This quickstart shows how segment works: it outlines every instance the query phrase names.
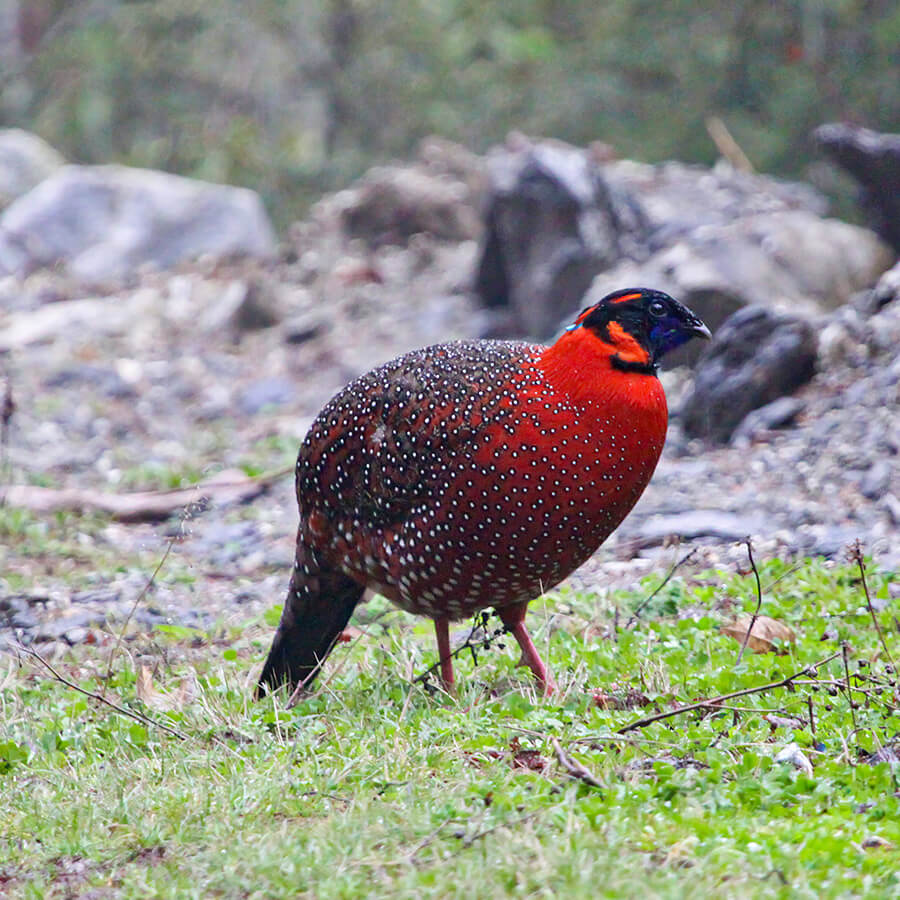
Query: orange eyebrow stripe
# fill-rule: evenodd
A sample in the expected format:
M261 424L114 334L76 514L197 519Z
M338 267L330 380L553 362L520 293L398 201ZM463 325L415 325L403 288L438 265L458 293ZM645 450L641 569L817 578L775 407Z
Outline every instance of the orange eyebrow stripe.
M641 298L641 293L637 292L633 292L625 295L614 299L608 302L615 304L629 301Z
M641 364L647 364L650 360L649 354L641 345L616 322L612 321L608 325L608 329L613 345L616 349L616 353L623 362L631 362Z

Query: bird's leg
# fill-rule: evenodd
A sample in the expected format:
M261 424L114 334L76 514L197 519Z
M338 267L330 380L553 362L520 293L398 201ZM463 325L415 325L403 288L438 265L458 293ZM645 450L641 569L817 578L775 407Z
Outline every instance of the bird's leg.
M522 651L522 658L531 670L543 688L545 695L552 694L555 689L555 684L551 674L542 660L528 632L524 622L527 605L527 601L500 608L496 610L503 623L516 639Z
M442 680L445 688L448 692L452 692L454 683L454 676L449 637L449 618L438 618L434 620Z

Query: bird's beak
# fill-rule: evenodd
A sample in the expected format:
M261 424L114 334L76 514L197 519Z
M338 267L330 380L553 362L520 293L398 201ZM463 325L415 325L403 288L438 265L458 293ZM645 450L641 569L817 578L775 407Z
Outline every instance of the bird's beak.
M706 340L710 340L712 336L709 328L700 320L698 319L690 323L689 331L691 335L702 338Z

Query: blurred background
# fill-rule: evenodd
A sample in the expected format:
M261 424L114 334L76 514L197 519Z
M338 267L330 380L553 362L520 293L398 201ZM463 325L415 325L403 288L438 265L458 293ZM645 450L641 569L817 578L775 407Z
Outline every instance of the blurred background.
M256 188L278 227L298 218L321 193L346 184L378 161L408 157L418 140L434 133L460 142L480 154L514 129L580 144L602 139L621 157L650 162L671 158L710 165L718 154L704 124L710 115L719 116L757 170L811 181L832 197L834 209L845 217L853 213L851 182L816 162L808 134L821 122L840 120L896 131L900 113L900 7L892 0L743 0L726 5L680 0L663 4L641 0L515 0L501 4L472 0L264 0L260 2L181 0L1 0L0 5L0 126L25 128L40 135L72 162L116 162Z

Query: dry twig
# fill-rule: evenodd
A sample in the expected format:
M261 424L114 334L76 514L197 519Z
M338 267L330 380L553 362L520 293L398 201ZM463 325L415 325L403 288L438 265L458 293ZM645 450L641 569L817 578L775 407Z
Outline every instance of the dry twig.
M762 600L762 588L759 573L754 560L752 550L752 543L750 537L746 537L745 542L747 547L750 564L756 581L757 595L757 603L756 608L752 616L735 664L735 668L740 665L744 653L752 631L760 612Z
M616 734L623 734L659 721L696 710L714 708L719 704L735 698L764 692L791 685L795 679L811 672L815 674L816 670L841 655L840 650L820 661L804 667L780 680L734 692L694 703L637 720L616 730Z
M111 679L114 661L122 642L126 630L137 607L146 596L156 577L161 570L169 555L176 540L177 536L173 535L170 539L162 556L157 565L132 605L119 633L115 644L110 653L104 683L108 683Z
M103 695L83 688L64 676L48 661L40 654L31 648L18 644L17 649L34 659L50 673L54 680L112 709L118 713L134 720L140 723L158 728L181 740L189 740L188 736L182 732L174 728L140 713L133 711L113 702Z
M698 548L694 547L680 559L673 564L659 585L637 606L626 624L626 628L630 628L637 620L643 610L665 586L671 579L677 570L691 559L697 552ZM618 616L618 607L615 614Z
M504 626L487 633L477 641L473 639L479 628L487 629L489 614L485 612L477 615L471 629L464 642L450 653L449 659L455 659L468 649L472 654L473 662L477 665L477 650L490 648L491 644L508 632L508 629ZM428 683L430 675L440 668L441 661L440 659L412 680L412 684L423 683Z
M589 770L576 760L569 756L563 749L556 737L551 737L551 742L558 761L562 768L570 775L594 787L602 787L601 783Z
M853 723L853 729L855 734L858 728L856 717L854 704L851 693L852 689L850 678L848 658L848 646L845 640L841 646L841 652L845 675L845 689Z
M873 606L867 582L862 549L859 539L856 539L849 552L850 558L857 563L860 573L869 613L874 625L887 660L893 667L894 663L887 645L886 640L879 623Z

